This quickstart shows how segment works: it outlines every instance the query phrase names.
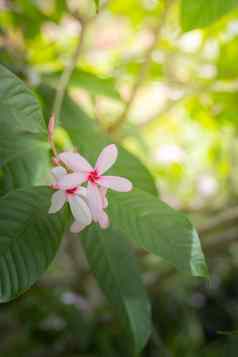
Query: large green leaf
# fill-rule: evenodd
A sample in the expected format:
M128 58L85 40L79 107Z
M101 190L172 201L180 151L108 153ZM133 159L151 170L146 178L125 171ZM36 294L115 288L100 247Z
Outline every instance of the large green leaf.
M0 133L0 166L6 176L4 187L13 188L23 187L39 181L40 175L44 171L43 166L46 167L48 163L48 154L47 133L40 106L38 102L31 91L26 87L24 83L8 70L4 67L0 65L0 124L1 128ZM10 185L14 182L13 186Z
M42 274L47 268L52 261L56 253L64 231L67 218L67 210L62 210L59 214L49 215L48 211L50 203L51 190L44 187L36 187L28 190L17 190L11 192L0 199L0 298L0 302L6 302L16 297L32 285Z
M10 191L15 189L22 188L28 188L32 186L40 185L45 184L46 186L49 182L50 173L50 165L49 161L48 148L45 148L40 145L35 145L34 151L25 152L21 159L17 159L9 161L3 166L2 171L2 175L0 181L0 186L2 194L5 194Z
M208 26L233 9L238 6L238 0L208 0L210 1L204 0L181 0L181 21L182 27L184 31L189 31L198 28L202 28Z
M100 286L112 305L114 305L123 326L123 331L130 337L133 342L132 348L138 353L145 345L151 332L151 327L150 304L145 291L136 265L135 258L131 252L130 247L122 234L110 229L103 231L95 226L92 226L83 234L84 240L83 240L86 253L89 263L95 275Z
M186 216L172 208L150 194L135 189L131 192L126 194L111 192L109 196L110 205L109 206L109 215L111 219L113 229L123 233L126 238L134 241L136 244L152 253L157 255L166 260L176 267L180 271L188 272L195 276L207 276L207 270L206 263L201 248L199 239L195 229Z
M102 149L112 141L109 136L102 132L93 120L83 111L80 108L69 96L65 96L61 114L61 124L68 133L74 146L78 148L81 154L85 156L92 164L95 163L97 157ZM119 156L117 161L113 168L110 171L111 174L128 177L136 187L156 195L157 191L153 178L146 167L133 155L119 145ZM48 118L52 107L53 93L51 88L45 86L38 89L41 96L44 101L45 107L45 116Z

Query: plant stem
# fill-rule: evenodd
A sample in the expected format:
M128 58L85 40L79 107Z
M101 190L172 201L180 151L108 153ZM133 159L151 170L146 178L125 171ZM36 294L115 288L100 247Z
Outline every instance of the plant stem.
M171 5L174 0L165 0L164 8L160 17L160 20L154 30L154 34L153 39L145 54L143 63L142 64L138 76L135 81L132 88L129 98L126 103L124 109L122 113L118 118L108 129L108 133L114 133L120 129L124 125L127 120L129 113L137 95L139 90L145 79L148 73L150 65L153 52L157 45L159 39L161 35L161 31L164 25Z
M53 106L53 113L55 114L56 122L59 120L62 105L67 87L72 74L76 65L82 48L85 31L85 22L84 24L82 20L78 35L78 39L77 44L68 64L65 69L60 79Z
M83 44L86 30L88 25L93 22L98 14L98 11L97 14L91 18L87 20L85 20L76 15L76 17L78 20L80 25L79 30L77 43L74 51L67 66L66 66L64 71L59 81L59 83L55 98L53 105L53 112L55 115L56 123L58 119L59 119L63 101L68 84L75 67L76 67L81 51ZM105 9L109 1L107 1L101 6L100 11L101 11Z

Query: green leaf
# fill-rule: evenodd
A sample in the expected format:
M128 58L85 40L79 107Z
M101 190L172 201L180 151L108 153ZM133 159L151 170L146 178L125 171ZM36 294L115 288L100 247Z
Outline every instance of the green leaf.
M203 253L201 248L199 239L195 229L186 216L172 208L150 194L135 189L131 192L126 194L110 192L109 197L110 204L109 207L109 215L114 229L122 233L127 239L132 240L139 246L160 257L166 260L173 265L180 271L188 272L195 276L208 276L207 268Z
M16 27L20 27L25 37L31 39L38 35L41 29L43 23L50 20L50 17L45 14L41 9L38 3L34 1L22 0L15 0L15 5L11 10L12 22Z
M78 68L73 72L70 82L70 84L74 87L80 87L86 90L93 95L105 96L110 97L113 99L120 100L120 95L117 89L116 88L116 84L114 78L110 77L101 77L91 72Z
M33 186L38 186L43 184L47 185L49 183L50 171L50 166L48 152L48 148L42 147L40 144L39 146L35 145L35 149L33 151L24 153L24 156L20 159L11 160L4 165L2 169L2 176L0 180L0 186L3 195L10 191L20 188L27 188Z
M48 154L47 133L45 124L39 104L31 91L26 87L24 83L8 70L4 67L0 65L0 110L1 114L0 119L0 164L6 177L4 187L13 188L23 187L40 181L40 172L45 173L43 166L48 168ZM15 183L12 187L10 183Z
M120 100L120 94L116 88L116 84L113 77L103 77L98 75L94 73L80 68L76 68L73 72L69 82L69 87L82 88L89 92L92 96L102 96L109 97L116 100ZM48 83L52 83L52 86L56 84L62 74L62 71L58 71L54 72L43 74L43 79L45 79Z
M103 231L95 226L91 226L87 231L83 233L83 241L87 257L90 265L97 279L99 285L112 305L114 305L123 327L123 331L133 340L133 348L138 354L146 343L151 332L151 327L150 304L143 286L142 281L137 268L135 258L131 252L130 247L122 234L110 229Z
M97 13L99 11L100 1L101 0L94 0L94 1L96 8Z
M58 249L65 227L67 215L66 209L62 210L59 214L49 215L48 212L52 191L44 187L37 187L26 190L17 190L11 192L0 199L0 222L1 226L0 237L0 302L6 302L11 300L16 297L30 287L42 274L47 268L52 261Z
M102 131L90 117L68 96L66 96L62 107L61 116L61 125L68 133L74 146L78 148L80 152L93 164L95 163L97 157L102 149L108 144L112 143L112 139ZM119 145L119 155L116 163L111 170L109 174L124 176L131 180L135 186L143 190L151 193L157 195L157 190L152 176L144 165L133 155ZM42 97L45 108L45 117L48 118L51 111L52 103L54 96L54 91L50 88L45 86L38 88L38 91Z
M238 6L238 0L208 0L210 1L204 0L181 0L181 22L183 31L189 31L198 28L202 28L207 26L211 24Z

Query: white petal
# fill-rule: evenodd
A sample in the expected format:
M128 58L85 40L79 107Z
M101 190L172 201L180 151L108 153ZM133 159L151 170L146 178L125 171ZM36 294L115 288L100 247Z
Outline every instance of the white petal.
M108 206L108 200L106 196L107 192L108 189L103 187L99 187L99 188L101 195L103 203L103 208L107 208Z
M67 166L74 171L79 172L88 172L93 170L93 168L92 167L84 157L77 153L69 152L64 152L60 154L59 155L59 159L63 162L64 162L66 166Z
M84 187L80 186L80 188L79 186L76 192L76 194L77 194L85 198L86 198L87 194L87 189Z
M77 195L73 195L68 198L68 199L71 210L74 217L77 222L83 225L88 225L91 223L92 219L92 217L89 209L87 205L84 200Z
M112 144L107 146L102 150L102 151L99 156L96 163L95 168L98 172L100 175L107 171L115 162L117 158L118 154L118 151L116 145Z
M86 226L87 225L83 225L76 221L74 222L73 223L70 228L70 231L73 233L78 233L82 231Z
M53 194L51 198L51 205L49 209L48 213L53 214L51 213L56 213L58 211L63 207L66 200L66 199L64 191L59 190L54 193Z
M53 176L56 182L61 178L67 174L67 171L61 166L57 166L51 169L51 173Z
M132 190L133 186L131 182L127 179L122 177L116 176L101 176L98 182L101 186L106 187L119 192L128 192Z
M97 185L90 182L88 182L87 195L87 200L93 219L96 222L98 222L98 218L103 208L103 203L101 194Z
M86 179L86 175L82 173L71 173L73 174L68 174L62 177L57 183L59 188L64 190L76 187L83 183Z
M103 210L98 218L98 221L101 228L104 229L108 228L110 223L109 218L106 212L104 211Z

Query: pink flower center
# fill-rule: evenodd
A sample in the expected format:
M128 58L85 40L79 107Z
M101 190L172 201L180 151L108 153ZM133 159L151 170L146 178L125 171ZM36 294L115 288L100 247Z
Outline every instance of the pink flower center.
M72 187L74 188L67 189L66 192L68 195L74 195L76 193L77 189L77 187Z
M87 180L91 182L91 183L95 183L99 180L100 176L98 174L96 170L94 170L90 172L87 178Z

